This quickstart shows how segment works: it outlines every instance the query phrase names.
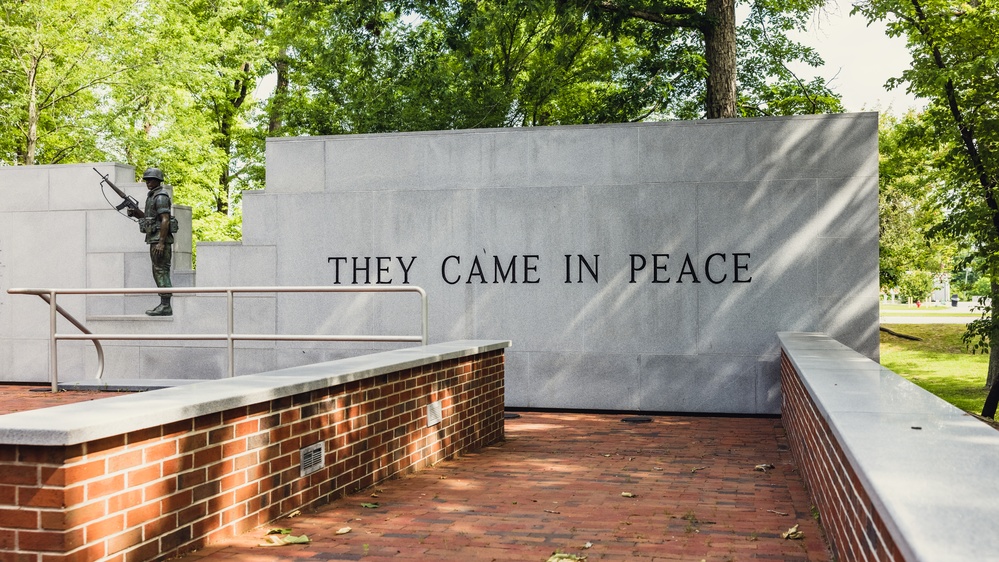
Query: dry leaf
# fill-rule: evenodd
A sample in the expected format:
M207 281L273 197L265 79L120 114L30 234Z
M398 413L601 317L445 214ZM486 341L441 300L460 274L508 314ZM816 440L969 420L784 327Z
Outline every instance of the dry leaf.
M288 534L269 534L265 537L265 541L259 544L259 546L266 547L282 546L292 544L307 544L311 542L306 535L299 536L295 536Z
M352 528L348 526L338 529L335 534L338 535L342 535L351 532Z
M294 511L290 513L290 514L286 517L291 518L295 517L301 514L301 511L299 510L294 510Z
M696 467L692 468L690 472L693 473L698 472L696 471L702 470L707 468L706 466L702 466L700 467Z
M634 494L629 492L622 492L621 495L622 497L631 498L638 497Z
M767 470L774 469L774 465L770 464L759 464L755 466L754 470L763 472L767 472Z
M782 538L790 540L798 540L804 538L804 533L798 529L800 525L796 524L787 531L781 534Z
M593 546L592 542L587 541L582 547L584 549L588 549L592 547Z

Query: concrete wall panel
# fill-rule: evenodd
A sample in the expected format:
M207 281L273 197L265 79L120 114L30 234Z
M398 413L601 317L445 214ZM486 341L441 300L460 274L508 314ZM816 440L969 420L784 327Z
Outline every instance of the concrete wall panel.
M877 358L877 114L852 114L782 118L270 139L267 148L267 190L244 195L244 241L201 245L196 283L201 286L248 285L328 285L350 287L405 283L423 287L430 297L430 342L470 338L510 339L505 395L509 406L774 414L779 408L777 331L824 331L872 358ZM87 166L0 172L0 188L13 195L0 203L15 225L0 233L0 282L49 286L96 284L152 287L147 250L134 226L96 205L93 210L29 213L26 208L47 208L49 198L90 207ZM421 329L416 295L280 295L257 295L236 308L237 331L288 334L417 335ZM219 331L222 297L175 297L175 318L157 322L140 316L157 301L155 295L92 300L90 313L134 315L128 324L108 318L100 327L158 333ZM128 365L140 365L144 376L217 377L224 372L225 354L216 342L155 342L114 346ZM237 372L249 373L407 345L386 343L252 342L237 345ZM7 300L0 305L31 324L45 321L41 302L12 307ZM105 164L98 166L126 182L131 168ZM59 259L34 263L54 245ZM5 346L0 359L11 365L13 346ZM29 340L48 330L35 326ZM115 377L129 374L116 365Z

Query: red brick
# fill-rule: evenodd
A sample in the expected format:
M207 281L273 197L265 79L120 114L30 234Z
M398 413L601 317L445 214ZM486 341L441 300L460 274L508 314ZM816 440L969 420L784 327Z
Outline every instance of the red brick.
M37 510L25 509L12 509L0 508L0 527L6 528L29 529L37 529L39 526L39 514Z
M177 481L171 477L163 480L154 482L143 488L143 501L153 501L161 499L170 495L177 491Z
M83 463L67 466L65 470L65 478L67 484L71 484L78 483L98 477L105 474L105 459L99 459Z
M175 456L178 451L178 445L177 441L173 439L169 439L149 446L142 449L145 463L150 463L157 462Z
M143 544L137 548L129 551L125 553L125 562L147 562L156 559L160 553L158 541L154 541Z
M157 463L152 463L127 473L127 487L134 487L140 486L161 478L161 466Z
M29 466L14 464L0 464L0 482L7 485L26 485L30 486L39 484L39 472L37 466Z
M218 428L209 431L208 438L209 444L214 445L228 441L234 438L234 428L231 426L226 426Z
M82 528L68 531L17 531L18 550L50 552L66 552L84 545Z
M107 513L104 501L98 501L84 505L73 507L63 510L64 514L64 528L69 529L86 524L91 521L105 517Z
M220 425L222 421L222 417L221 413L214 413L200 416L194 420L195 422L195 431L201 431L206 430Z
M123 474L119 474L91 482L86 485L86 496L88 500L91 500L120 492L125 489L125 479Z
M118 449L122 449L126 444L126 436L119 434L96 440L85 444L85 451L87 455L105 455Z
M125 515L119 514L92 523L86 527L86 540L90 543L100 541L125 530Z
M12 485L0 485L0 505L15 505L17 502L17 487Z
M113 454L107 457L107 472L116 472L132 468L141 465L143 461L142 452L138 450L131 450Z
M193 433L182 437L178 440L178 453L187 453L192 452L207 446L207 441L208 437L206 432L201 432L197 433Z
M142 533L141 528L126 529L124 532L111 537L107 541L107 550L109 555L115 554L126 549L137 545L142 542Z
M143 502L143 491L140 489L127 489L122 493L111 496L107 500L107 508L109 513L113 513L125 511Z
M67 459L66 448L55 446L31 446L21 445L18 449L18 461L23 463L59 465L64 463Z
M222 459L222 449L221 444L200 450L194 453L193 463L195 467L200 467L215 463Z
M64 491L60 488L47 488L19 487L17 493L19 506L24 507L59 508L64 506Z

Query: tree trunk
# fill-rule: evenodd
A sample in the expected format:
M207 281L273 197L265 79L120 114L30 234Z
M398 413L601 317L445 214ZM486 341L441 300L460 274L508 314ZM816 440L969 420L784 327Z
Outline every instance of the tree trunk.
M991 309L990 314L993 321L989 341L989 360L986 385L989 391L985 401L981 416L988 418L994 418L999 402L999 384L995 384L999 378L999 324L995 323L996 315L995 305L999 302L999 281L993 279L990 286L991 290Z
M28 92L27 125L25 134L26 142L24 157L24 165L31 165L35 164L38 136L38 123L40 119L38 105L37 81L38 67L37 61L32 61L33 63L28 72Z
M283 118L285 102L288 95L289 85L289 80L288 76L289 68L289 63L287 53L287 48L282 48L274 64L276 75L276 85L273 93L269 110L268 134L273 135L277 134L283 126Z
M708 70L706 111L708 119L736 117L736 25L734 0L707 0L706 13L708 24L704 29L705 43L705 56Z

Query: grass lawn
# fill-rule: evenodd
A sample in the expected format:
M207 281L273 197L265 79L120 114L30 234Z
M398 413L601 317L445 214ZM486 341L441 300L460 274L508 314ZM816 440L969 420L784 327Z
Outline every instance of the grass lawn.
M977 414L981 412L987 392L984 387L988 362L987 354L971 354L960 339L966 328L961 324L886 324L885 327L899 333L920 337L924 341L910 341L881 332L880 337L881 364L918 385L961 409Z

